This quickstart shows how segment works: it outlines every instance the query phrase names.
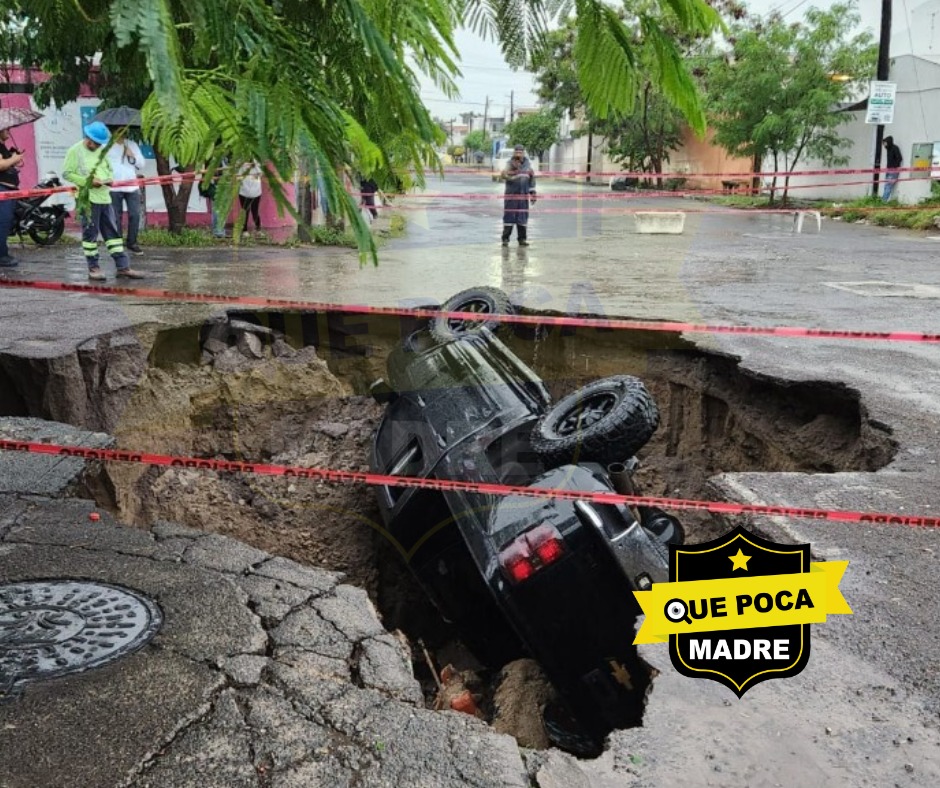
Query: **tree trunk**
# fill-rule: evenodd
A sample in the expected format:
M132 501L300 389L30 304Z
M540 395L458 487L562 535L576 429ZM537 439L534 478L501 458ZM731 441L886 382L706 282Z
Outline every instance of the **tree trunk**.
M755 152L752 161L752 172L756 174L752 179L752 192L754 197L760 197L761 178L759 174L761 172L762 158L761 154L759 152Z
M593 142L593 131L589 128L588 137L586 169L587 174L586 177L586 183L591 183L592 160Z
M300 221L297 230L298 238L301 242L308 243L313 240L311 230L314 206L313 191L311 184L310 168L309 163L305 158L301 157L299 164L299 174L300 186L297 207Z
M188 205L194 181L192 178L186 178L177 185L170 180L162 181L161 186L162 192L167 211L169 233L180 233L187 224ZM173 174L170 167L168 159L155 149L155 155L158 174L162 176L168 176ZM194 172L194 167L190 165L178 167L176 171L181 174Z
M337 198L337 204L329 206L329 211L326 215L326 224L329 228L340 231L345 230L345 220L343 215L340 211L340 207L338 203L339 198ZM335 169L340 188L344 188L346 182L344 169L342 165L338 165Z
M777 180L777 173L779 169L778 156L777 151L774 151L773 157L774 167L774 173L772 177L770 190L769 205L772 206L775 204L775 196Z

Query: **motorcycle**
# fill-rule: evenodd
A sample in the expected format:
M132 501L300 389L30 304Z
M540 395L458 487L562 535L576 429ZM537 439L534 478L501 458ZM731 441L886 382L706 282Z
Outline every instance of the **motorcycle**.
M11 234L16 233L21 239L25 233L38 245L47 246L55 244L63 234L68 213L61 204L44 204L50 195L38 195L17 200ZM35 189L47 189L62 186L58 176L50 175L36 185Z

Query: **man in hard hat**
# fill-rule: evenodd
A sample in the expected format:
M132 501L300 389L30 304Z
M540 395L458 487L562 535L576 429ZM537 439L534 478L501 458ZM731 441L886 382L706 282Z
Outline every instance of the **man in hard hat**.
M89 187L90 207L87 212L81 215L83 231L82 244L88 267L88 277L94 281L104 281L106 277L99 265L98 240L99 233L116 264L118 278L140 279L144 275L131 269L125 252L123 239L115 221L110 190L113 174L111 165L101 148L107 145L111 135L106 126L100 122L92 122L84 127L82 140L68 150L63 167L63 177L79 187Z

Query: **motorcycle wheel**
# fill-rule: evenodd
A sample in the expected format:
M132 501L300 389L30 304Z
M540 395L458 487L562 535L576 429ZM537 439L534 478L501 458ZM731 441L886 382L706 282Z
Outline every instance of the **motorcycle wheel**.
M28 231L30 237L38 246L49 246L55 244L63 235L65 224L65 217L61 214L56 214L50 211L40 211Z

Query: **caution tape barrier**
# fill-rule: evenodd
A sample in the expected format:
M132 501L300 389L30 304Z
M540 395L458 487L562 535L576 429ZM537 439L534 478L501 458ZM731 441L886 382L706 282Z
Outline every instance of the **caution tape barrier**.
M900 525L935 528L940 526L940 517L763 505L643 496L629 496L620 494L428 478L410 477L364 472L223 460L108 449L94 449L25 441L0 440L0 450L79 458L87 460L110 461L168 467L312 480L325 482L413 488L559 500L581 500L599 504L622 504L632 506L648 506L679 510L706 511L713 514L778 516L825 521Z
M538 177L614 177L635 178L643 180L660 179L685 179L690 180L708 178L738 179L773 178L780 180L787 178L814 177L829 175L839 176L844 175L903 173L909 172L926 173L931 171L924 167L872 168L834 168L798 171L724 172L669 172L625 171L540 170L534 173ZM447 166L442 171L446 174L465 174L492 177L492 169L470 167L466 168Z
M905 331L884 332L779 326L771 327L689 323L670 321L648 321L616 318L522 314L494 314L485 314L484 321L513 324L677 333L731 334L802 338L930 343L940 343L940 334ZM442 318L481 322L481 313L425 308L389 307L282 299L265 297L197 293L140 287L115 287L34 280L0 279L0 288L41 290L110 296L146 298L184 302L235 304L258 307L353 314L394 316L427 319Z

